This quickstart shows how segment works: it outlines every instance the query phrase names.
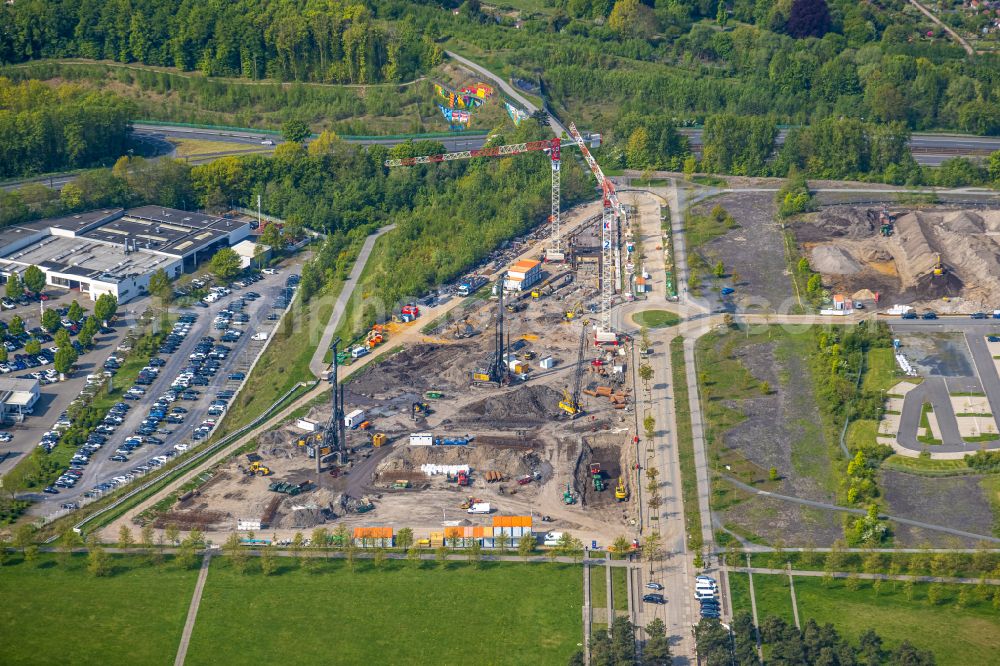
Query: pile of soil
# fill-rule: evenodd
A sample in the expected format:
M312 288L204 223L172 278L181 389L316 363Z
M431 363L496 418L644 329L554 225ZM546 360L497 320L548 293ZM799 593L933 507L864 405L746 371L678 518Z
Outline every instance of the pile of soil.
M558 410L558 402L562 399L562 395L550 386L532 385L519 388L502 394L490 396L470 404L463 409L455 420L459 422L474 422L478 424L499 424L509 423L516 427L548 421Z
M842 247L827 244L815 246L811 251L810 264L813 270L826 274L848 275L860 272L862 268L860 263Z
M502 473L506 477L512 479L525 474L531 474L540 469L541 461L536 452L513 449L502 449L486 446L404 446L396 448L377 468L376 474L381 478L393 478L402 473L419 473L421 464L458 465L469 464L474 476L477 472L494 471Z

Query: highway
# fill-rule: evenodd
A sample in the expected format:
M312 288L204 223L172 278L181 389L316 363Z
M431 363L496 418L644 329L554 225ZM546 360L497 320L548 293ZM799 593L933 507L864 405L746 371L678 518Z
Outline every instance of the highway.
M917 163L926 166L938 166L946 160L956 156L986 158L993 152L1000 150L1000 137L981 136L958 134L912 133L909 143L910 149ZM703 130L699 128L680 128L679 132L688 138L695 153L701 155ZM779 129L776 140L778 146L782 146L788 134L789 129Z

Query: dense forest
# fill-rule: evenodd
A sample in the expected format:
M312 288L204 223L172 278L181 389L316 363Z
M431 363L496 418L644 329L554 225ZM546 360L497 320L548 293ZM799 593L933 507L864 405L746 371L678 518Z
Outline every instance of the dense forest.
M134 110L128 102L112 94L90 91L68 85L50 87L38 82L24 82L16 84L0 76L0 178L96 165L109 159L113 160L125 152L130 120Z
M882 123L901 122L912 130L943 128L987 134L1000 134L1000 55L970 57L903 0L863 3L846 0L627 0L552 0L545 10L515 16L469 0L453 13L457 1L391 0L344 5L334 0L268 0L264 2L204 3L162 0L98 3L87 0L20 0L0 6L0 64L50 57L86 57L169 66L216 75L326 82L402 81L426 74L440 61L443 43L456 50L485 50L512 75L537 82L554 110L570 119L608 129L628 114L663 116L675 124L701 123L709 114L772 115L781 123L811 124L830 116Z
M0 62L12 63L41 58L79 57L177 67L182 70L199 70L210 75L347 83L366 83L409 80L441 59L438 47L411 26L401 22L391 25L373 18L372 9L361 2L347 4L334 0L241 0L234 2L206 3L195 0L131 0L104 2L89 0L20 0L0 5Z

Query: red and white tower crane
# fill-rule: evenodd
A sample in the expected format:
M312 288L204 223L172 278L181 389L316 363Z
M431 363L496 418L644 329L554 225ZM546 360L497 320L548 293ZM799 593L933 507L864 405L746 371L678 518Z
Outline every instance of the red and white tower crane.
M544 151L549 154L551 166L551 212L550 217L552 228L549 246L545 254L547 261L562 261L565 256L562 245L560 222L560 184L561 138L555 137L551 139L470 150L416 157L385 160L385 166L390 167L404 166L485 157L503 157L535 151Z
M619 224L624 224L627 219L626 208L619 202L613 183L605 177L600 167L589 151L574 123L568 125L573 141L566 144L579 146L588 165L602 191L603 201L602 224L602 262L600 318L595 337L597 344L614 343L617 339L611 325L611 310L613 297L616 290L621 290L621 263L619 243ZM559 137L545 140L424 156L385 160L385 167L409 166L483 157L503 157L534 151L546 151L550 156L552 180L551 195L551 214L552 230L549 245L545 252L547 260L560 261L565 257L562 244L560 224L560 169L562 141Z

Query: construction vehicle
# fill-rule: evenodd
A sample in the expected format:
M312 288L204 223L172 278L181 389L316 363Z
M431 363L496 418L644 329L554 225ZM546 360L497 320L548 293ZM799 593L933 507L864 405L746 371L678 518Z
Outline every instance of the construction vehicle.
M628 500L628 494L623 478L619 478L615 490L615 499L620 502Z
M888 210L887 206L883 205L879 212L872 209L867 209L867 217L870 230L874 230L875 225L878 225L880 235L884 237L892 237L894 229L895 216L891 215Z
M396 480L393 485L393 489L407 489L411 487L410 481L404 479L402 480Z
M946 273L946 269L942 262L940 252L935 256L937 257L936 262L933 269L933 276L942 276Z
M574 319L581 311L582 307L582 302L578 301L570 308L564 312L564 317L566 321L570 321Z
M535 359L537 355L534 351L527 350L521 353L520 357L523 361L527 362Z
M595 492L602 492L605 488L600 463L590 463L590 472Z
M411 408L411 419L415 421L418 415L425 417L432 412L427 403L417 401L412 403Z
M430 399L440 399L443 397L443 393L439 391L433 390L425 392L425 398Z
M251 463L250 467L248 469L249 475L267 476L271 475L272 471L266 466L258 460Z
M531 293L531 298L536 299L540 298L542 293L538 290L532 290Z
M456 481L458 486L465 487L470 485L470 480L467 472L463 470L458 470Z
M568 505L572 505L576 503L576 499L572 491L569 483L567 483L566 489L563 494L563 500L564 504Z
M485 367L481 367L472 373L472 384L480 386L490 386L498 388L509 382L510 376L509 368L506 362L508 345L509 341L505 336L504 326L505 322L504 293L502 287L498 292L498 305L496 315L496 322L494 330L494 348ZM502 276L498 284L502 284Z
M579 344L577 360L576 366L574 372L574 387L572 395L565 390L563 391L563 399L559 404L559 408L563 410L570 418L574 418L580 414L582 410L582 406L580 402L581 384L584 364L583 360L586 344L586 326L582 326Z

